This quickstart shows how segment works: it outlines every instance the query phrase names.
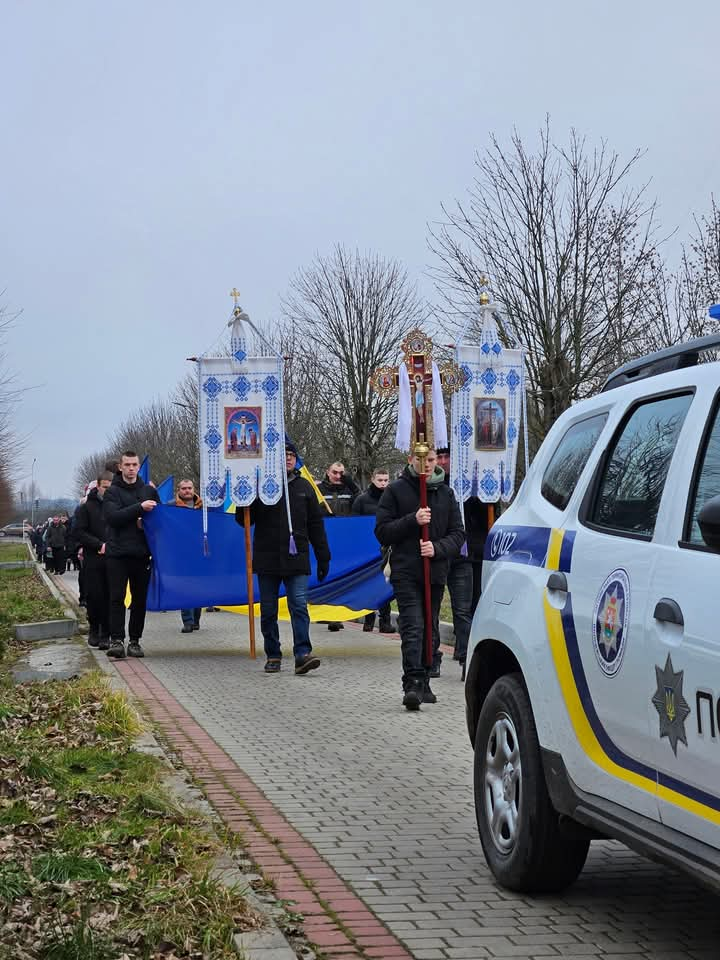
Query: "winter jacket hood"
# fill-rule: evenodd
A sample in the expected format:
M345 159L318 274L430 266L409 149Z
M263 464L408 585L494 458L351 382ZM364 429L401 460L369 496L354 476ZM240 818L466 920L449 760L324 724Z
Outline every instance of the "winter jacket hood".
M174 505L179 507L183 507L195 509L201 509L203 506L203 502L198 494L193 494L193 500L191 505L182 500L176 494Z

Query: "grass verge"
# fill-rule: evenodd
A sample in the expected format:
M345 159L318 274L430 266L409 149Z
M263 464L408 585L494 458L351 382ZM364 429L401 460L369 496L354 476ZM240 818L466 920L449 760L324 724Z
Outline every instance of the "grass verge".
M17 623L28 623L63 618L63 607L51 596L36 570L32 568L0 569L0 658L14 634L13 626Z
M25 561L31 559L24 544L20 544L0 543L0 562Z
M0 663L0 900L0 960L205 960L234 959L233 933L258 926L259 920L248 908L241 890L228 888L210 876L213 863L222 846L207 820L180 807L163 786L165 765L132 746L143 725L126 697L112 690L106 677L98 671L70 680L12 686L7 663Z

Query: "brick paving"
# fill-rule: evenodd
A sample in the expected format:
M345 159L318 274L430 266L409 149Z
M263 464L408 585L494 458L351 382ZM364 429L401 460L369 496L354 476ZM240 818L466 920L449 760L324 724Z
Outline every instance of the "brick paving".
M447 659L441 678L433 683L440 702L409 715L400 705L398 643L349 625L339 634L313 626L314 649L323 659L321 669L305 677L294 677L290 655L277 677L262 674L262 656L252 662L247 653L247 625L245 619L222 613L203 613L200 632L182 636L178 613L149 614L145 637L146 660L119 666L179 750L230 827L244 831L254 856L278 886L278 892L304 914L307 937L334 957L414 958L418 960L480 960L491 957L639 960L717 960L720 956L720 900L678 873L649 862L613 842L595 842L579 882L560 896L529 898L498 889L486 868L477 836L472 798L472 755L465 731L463 693L458 667ZM282 627L287 655L289 629Z

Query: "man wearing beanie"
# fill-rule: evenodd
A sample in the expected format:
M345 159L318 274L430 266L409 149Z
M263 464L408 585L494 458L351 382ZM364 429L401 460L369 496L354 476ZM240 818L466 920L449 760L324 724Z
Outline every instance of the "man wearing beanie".
M265 673L277 673L281 670L282 656L278 623L278 603L280 586L285 585L293 635L293 650L296 674L303 675L320 666L320 659L313 654L309 631L310 621L307 605L308 579L310 572L309 545L315 553L318 581L325 579L329 570L330 556L321 508L311 484L300 475L297 469L297 450L293 443L286 441L285 450L291 525L288 524L288 516L284 498L274 505L267 505L256 499L250 507L251 522L254 526L253 549L253 568L259 584L262 632L266 657ZM244 510L237 510L234 518L244 526ZM296 552L291 552L291 534Z

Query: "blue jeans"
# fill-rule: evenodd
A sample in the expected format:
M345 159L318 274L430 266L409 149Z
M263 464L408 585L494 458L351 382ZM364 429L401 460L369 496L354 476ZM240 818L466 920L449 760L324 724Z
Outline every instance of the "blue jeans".
M284 581L285 585L293 635L293 652L296 661L312 652L309 631L310 621L307 605L308 587L308 575L279 576L268 574L257 574L260 595L261 627L266 657L276 659L282 657L278 624L278 602L280 586Z
M195 624L199 625L202 608L195 608L193 609L183 609L180 611L183 624L186 626L191 626Z

